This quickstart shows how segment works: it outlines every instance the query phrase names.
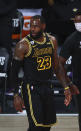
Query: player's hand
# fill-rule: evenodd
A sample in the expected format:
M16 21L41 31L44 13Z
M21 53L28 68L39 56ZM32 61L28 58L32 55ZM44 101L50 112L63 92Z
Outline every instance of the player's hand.
M64 103L67 107L70 103L72 99L72 97L70 89L68 89L64 91L65 98Z
M71 94L74 95L80 94L78 87L75 85L73 83L70 87Z
M14 106L16 110L22 112L24 110L22 110L24 106L24 104L23 99L19 96L18 95L14 97Z

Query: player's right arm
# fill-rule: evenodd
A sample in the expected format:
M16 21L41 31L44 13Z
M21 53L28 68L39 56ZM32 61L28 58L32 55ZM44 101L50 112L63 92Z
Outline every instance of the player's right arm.
M25 40L24 39L20 41L19 41L16 45L13 58L12 63L11 69L10 72L10 85L12 89L13 87L14 91L14 106L16 110L21 111L22 111L23 104L23 100L22 99L18 94L18 88L19 90L18 85L18 73L21 66L22 68L23 61L25 54L27 54L29 51L29 46Z
M29 51L29 45L26 40L23 39L17 43L15 49L13 58L16 60L23 60L24 59L24 55L28 53Z

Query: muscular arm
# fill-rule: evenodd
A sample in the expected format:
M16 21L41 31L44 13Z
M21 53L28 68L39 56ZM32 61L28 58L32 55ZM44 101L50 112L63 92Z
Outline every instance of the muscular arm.
M63 58L65 57L59 56L60 63L62 67L63 71L65 75L65 77L69 86L70 86L71 93L72 95L77 94L79 94L80 93L77 86L73 84L67 75L67 70L66 72L65 66L64 66L67 59Z
M62 66L61 65L59 61L59 57L57 53L57 48L58 48L56 39L54 38L56 37L51 37L52 42L53 40L54 49L53 58L52 65L55 73L58 79L61 83L64 88L67 87L67 81L65 77L65 73Z
M28 53L29 49L27 42L25 40L21 40L21 41L17 43L15 49L13 58L12 63L11 69L10 72L10 84L11 88L13 88L14 89L14 93L17 93L18 91L18 74L19 70L23 63L24 55Z
M12 65L10 73L10 81L11 85L10 83L11 88L15 89L14 90L14 105L15 109L21 112L24 105L24 103L22 99L18 94L18 86L19 88L18 81L18 74L19 70L23 63L23 61L25 54L27 54L29 51L29 46L25 40L22 40L16 44L16 48L15 49L13 58L12 63Z
M23 60L26 53L27 54L29 51L29 46L25 40L22 40L16 44L16 47L14 53L14 57L13 58L17 60Z
M65 100L64 101L65 105L68 106L71 100L72 99L70 90L67 86L67 81L65 75L65 73L62 66L61 66L57 53L57 42L55 38L53 37L51 37L52 42L53 40L54 49L53 58L52 65L58 79L61 83L65 90L64 92L65 96ZM66 89L66 87L67 87L67 88Z
M64 67L66 66L64 66L65 64L67 59L63 58L64 57L59 56L59 60L61 65L66 78L67 82L68 83L72 82L71 81L67 75L67 73Z

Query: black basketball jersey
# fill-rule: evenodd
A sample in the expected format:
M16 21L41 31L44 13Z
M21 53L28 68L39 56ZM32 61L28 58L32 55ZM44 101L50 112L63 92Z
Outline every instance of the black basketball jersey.
M80 86L81 88L81 32L76 31L72 33L66 40L63 46L62 47L60 54L60 56L65 57L63 58L68 59L71 55L72 57L72 66L73 80L76 85L78 85L78 88Z
M26 80L26 81L30 82L35 81L33 82L38 81L38 82L41 81L46 81L52 78L53 73L52 68L52 58L54 49L53 49L54 47L52 42L47 35L47 34L44 33L43 36L44 34L44 41L42 42L38 42L32 39L30 35L29 35L24 38L27 42L29 45L29 54L28 52L26 56L25 54L24 61L24 76Z

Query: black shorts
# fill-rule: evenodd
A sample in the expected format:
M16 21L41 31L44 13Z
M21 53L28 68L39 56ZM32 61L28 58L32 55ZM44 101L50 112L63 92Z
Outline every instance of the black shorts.
M23 86L22 90L24 102L26 109L28 117L29 122L29 126L30 124L34 124L36 126L46 127L50 127L54 125L56 122L56 112L55 107L54 94L52 89L51 86L47 85L49 84L37 85L23 84Z

